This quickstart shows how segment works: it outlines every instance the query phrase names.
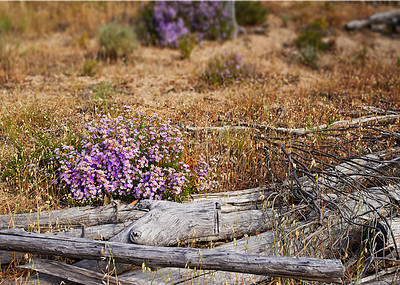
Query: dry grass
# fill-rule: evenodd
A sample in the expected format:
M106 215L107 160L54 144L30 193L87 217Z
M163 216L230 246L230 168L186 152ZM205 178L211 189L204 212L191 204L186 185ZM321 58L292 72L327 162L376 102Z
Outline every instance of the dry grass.
M91 2L85 3L51 2L1 2L0 15L9 15L12 20L12 32L7 35L7 47L0 56L0 173L4 172L9 162L16 157L14 150L17 145L23 146L24 164L20 165L14 180L5 180L0 182L0 215L62 207L62 194L52 192L51 182L34 176L27 165L40 159L40 136L46 135L55 141L62 141L75 132L96 114L96 107L105 110L112 104L126 104L150 113L155 112L181 126L218 126L228 122L241 121L293 128L326 123L339 115L341 119L350 119L343 111L357 110L362 106L400 109L400 68L396 63L399 56L398 39L367 31L348 33L342 27L349 20L370 16L374 12L389 10L399 4L339 3L294 2L286 3L263 3L270 8L268 35L244 35L226 42L205 42L195 47L190 59L181 60L179 50L140 46L127 61L98 62L98 72L92 77L82 76L82 69L86 58L95 59L98 48L98 29L113 19L127 24L133 22L140 4L135 2ZM263 150L264 142L254 140L248 132L229 132L219 133L200 133L188 136L187 159L204 153L208 159L215 158L214 175L219 183L218 191L238 190L271 183L280 176L271 175ZM224 51L239 52L255 69L255 74L248 80L225 87L210 87L198 79L200 72L210 58ZM334 38L334 48L321 54L317 71L297 63L294 41L301 26L314 19L315 15L324 16L329 25L329 37ZM100 100L94 98L92 85L109 81L115 91ZM9 269L10 276L19 274Z

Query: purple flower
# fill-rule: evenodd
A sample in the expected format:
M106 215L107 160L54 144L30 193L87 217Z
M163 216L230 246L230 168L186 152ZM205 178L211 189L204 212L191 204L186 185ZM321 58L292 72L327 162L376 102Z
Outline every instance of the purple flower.
M197 37L198 41L204 38L210 39L227 38L230 34L233 27L231 21L224 8L225 3L222 1L156 1L143 10L143 14L146 14L146 9L152 10L152 14L150 19L144 18L144 26L149 29L147 33L152 36L149 38L155 38L157 44L163 46L178 47L179 39L190 33L198 33Z
M188 165L184 163L182 154L184 149L182 133L168 122L163 121L156 115L149 117L139 112L133 113L130 107L125 107L120 110L114 107L114 111L118 114L115 118L101 117L97 120L91 122L86 125L86 135L81 137L78 150L71 146L65 144L55 152L59 154L55 159L60 163L59 173L60 172L59 180L54 182L60 187L66 187L70 189L70 196L73 200L84 203L103 199L107 194L116 197L146 198L153 199L170 199L178 197L184 191L195 191L191 187L191 181L198 179L198 185L202 185L197 190L207 189L208 177L208 166L203 160L201 164L202 170L190 170Z

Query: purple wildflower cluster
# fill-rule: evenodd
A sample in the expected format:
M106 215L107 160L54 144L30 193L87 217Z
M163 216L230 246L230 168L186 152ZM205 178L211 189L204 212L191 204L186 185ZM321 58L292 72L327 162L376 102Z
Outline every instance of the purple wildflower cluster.
M143 113L135 112L129 107L126 106L122 109L115 109L116 117L101 116L100 118L86 125L87 134L83 136L78 146L64 145L56 151L56 158L60 165L60 175L57 182L60 187L66 187L70 189L70 196L74 201L85 203L97 200L101 200L106 196L157 199L169 199L176 198L185 191L192 191L197 189L187 189L194 178L198 190L207 190L212 184L208 181L209 165L202 159L193 172L189 168L184 162L182 156L184 146L181 132L167 121L163 121L156 115L149 117Z
M200 78L209 84L214 85L223 85L232 83L232 82L241 80L247 76L250 73L249 66L244 63L243 57L236 53L230 53L228 54L224 53L223 55L217 56L209 61L206 69L201 74Z
M142 24L146 29L146 36L147 40L153 43L163 46L178 47L179 39L190 33L197 33L197 40L208 39L214 40L219 38L224 39L230 36L233 29L231 18L224 8L225 2L221 1L157 1L146 7L142 13Z

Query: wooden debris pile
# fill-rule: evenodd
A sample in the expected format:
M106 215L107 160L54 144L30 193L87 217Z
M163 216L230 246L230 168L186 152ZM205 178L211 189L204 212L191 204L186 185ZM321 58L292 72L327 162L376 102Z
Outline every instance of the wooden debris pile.
M44 256L57 256L80 260L72 265L35 257L22 267L42 272L38 276L25 280L27 284L34 284L39 277L41 284L60 284L62 279L83 284L192 284L254 284L278 277L327 282L346 282L359 280L363 284L382 278L397 278L395 264L399 263L400 219L398 213L400 202L400 114L395 110L389 113L330 123L310 129L289 129L238 122L230 126L255 132L253 138L265 142L264 154L271 171L271 185L231 192L194 195L184 204L165 201L143 200L133 206L113 201L110 205L101 207L78 207L65 210L8 216L0 216L0 264L7 264L21 252ZM191 131L226 131L218 128L192 128ZM369 276L371 269L380 269L387 267L377 275ZM361 261L365 268L357 273Z

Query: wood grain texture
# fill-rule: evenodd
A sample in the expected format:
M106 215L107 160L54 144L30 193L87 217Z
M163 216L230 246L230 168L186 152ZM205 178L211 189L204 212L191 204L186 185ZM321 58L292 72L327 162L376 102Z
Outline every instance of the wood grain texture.
M222 250L205 250L186 248L158 247L87 240L89 239L62 237L31 233L16 229L0 231L0 249L60 256L101 260L105 258L110 258L118 262L155 267L169 267L190 268L228 271L270 276L331 282L340 280L344 274L344 268L339 260L333 260L310 258L298 258L255 255L249 255L229 252Z
M188 242L203 241L212 241L236 238L241 237L246 234L263 231L271 227L270 220L276 211L270 209L266 210L250 210L226 212L221 213L220 201L206 202L197 202L181 204L172 202L144 200L139 207L145 207L151 210L147 214L140 219L132 223L130 235L130 240L132 243L157 246L170 246Z
M219 201L221 204L221 212L226 213L238 211L260 209L265 209L265 201L272 201L276 195L278 190L278 185L271 185L267 187L258 187L249 189L217 193L213 193L195 194L190 196L187 202L196 202L215 201Z
M175 268L162 268L160 269L151 271L139 269L130 271L120 275L121 280L126 278L139 284L165 285L176 284L218 284L256 284L266 279L267 276L241 273L221 271L199 270ZM271 230L254 236L247 236L239 240L224 244L215 248L238 253L247 254L274 255L275 249L274 243L275 243L274 233Z
M221 230L220 225L221 208L219 202L208 202L184 204L170 202L164 203L157 201L157 205L151 208L149 212L133 224L130 234L130 241L137 244L160 246L169 246L192 240L207 239L211 239L214 237L218 237Z
M75 227L79 227L86 226L86 227L110 223L126 222L136 220L144 215L145 211L138 210L135 206L132 206L114 201L110 204L105 206L95 208L90 206L84 207L76 207L64 210L46 211L38 213L25 214L5 215L0 216L0 229L4 229L16 227L39 229L43 230L50 229L69 229Z
M118 223L116 224L107 224L96 226L86 227L68 230L67 231L51 233L52 234L60 236L79 237L87 238L92 239L103 239L107 240L114 236L122 230L126 228L127 224L123 223ZM18 252L6 251L0 250L0 265L10 264L14 259L19 259L23 258L23 254Z

